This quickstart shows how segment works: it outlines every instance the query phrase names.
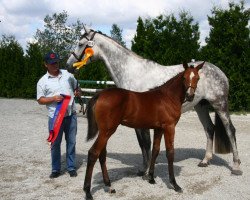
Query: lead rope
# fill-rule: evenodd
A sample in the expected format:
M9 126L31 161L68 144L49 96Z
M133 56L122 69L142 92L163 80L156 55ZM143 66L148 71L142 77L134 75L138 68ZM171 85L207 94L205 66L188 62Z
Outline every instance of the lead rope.
M84 116L85 112L84 107L84 102L81 97L82 96L78 97L80 96L75 96L75 97L80 105L81 107L79 111L81 113L82 112ZM80 93L82 93L82 91L79 84L78 78L75 76L75 78L77 82L76 81L76 86L75 90L79 89L80 87Z

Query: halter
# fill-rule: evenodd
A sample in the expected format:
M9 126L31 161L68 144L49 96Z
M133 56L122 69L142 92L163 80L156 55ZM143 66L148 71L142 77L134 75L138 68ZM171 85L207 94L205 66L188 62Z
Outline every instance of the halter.
M190 87L191 88L194 90L194 94L195 93L197 86L196 88L191 86L187 87L187 89L185 91L185 95ZM186 96L183 102L183 103L187 102Z
M79 69L85 65L86 65L87 62L89 58L91 58L92 55L93 57L94 52L92 48L95 44L93 40L94 37L96 33L97 32L92 30L89 32L94 32L89 40L88 36L87 38L88 34L84 34L80 39L85 38L89 41L88 42L84 49L83 50L79 58L75 53L76 52L72 52L72 54L76 59L79 62L74 63L73 66L74 67L76 67L76 69ZM85 57L83 60L84 55Z

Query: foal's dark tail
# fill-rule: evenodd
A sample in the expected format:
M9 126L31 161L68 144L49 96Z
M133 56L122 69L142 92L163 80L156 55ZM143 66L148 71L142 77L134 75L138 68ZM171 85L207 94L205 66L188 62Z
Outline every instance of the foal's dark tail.
M98 127L95 119L94 108L96 102L99 96L99 94L97 94L91 98L87 105L86 111L88 123L88 128L87 141L94 138L97 135L98 131Z
M232 151L232 147L228 136L225 129L224 124L223 124L221 119L217 113L215 111L215 126L214 143L214 149L215 153L219 153L224 154L233 152ZM236 143L235 130L235 129L230 119L230 128L232 132L235 141Z

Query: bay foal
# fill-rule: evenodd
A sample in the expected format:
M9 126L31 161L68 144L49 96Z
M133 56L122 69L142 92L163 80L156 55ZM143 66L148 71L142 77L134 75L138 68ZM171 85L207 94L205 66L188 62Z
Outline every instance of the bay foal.
M154 137L151 162L148 172L148 178L150 183L155 183L154 176L154 171L155 161L159 153L162 135L164 135L168 164L169 176L169 180L175 191L180 192L183 190L181 188L176 182L173 169L174 153L174 145L175 127L181 115L181 108L184 101L193 101L195 91L199 78L198 71L202 68L205 62L204 62L195 67L188 67L187 63L182 64L185 70L177 75L161 86L146 92L142 92L140 93L118 88L107 89L94 96L90 101L87 108L88 130L87 141L95 137L99 131L98 137L88 152L88 158L84 186L84 190L86 194L86 199L93 199L90 191L93 168L98 158L101 166L104 182L106 186L111 187L111 183L108 174L106 164L106 157L107 153L106 148L108 140L120 124L134 128L141 128L154 129ZM115 192L115 190L110 188L110 192Z

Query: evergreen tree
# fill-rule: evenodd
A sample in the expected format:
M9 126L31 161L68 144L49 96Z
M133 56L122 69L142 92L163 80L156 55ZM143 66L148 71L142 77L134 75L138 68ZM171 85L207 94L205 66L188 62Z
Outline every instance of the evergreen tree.
M199 30L198 23L194 23L193 17L186 12L181 12L178 20L173 14L169 15L160 15L155 18L147 18L144 23L139 16L138 22L137 31L135 36L132 42L132 50L143 57L157 62L164 65L170 65L182 63L184 61L189 61L194 58L198 57L199 49Z
M22 84L21 80L22 80L24 73L24 69L23 71L24 65L24 54L23 50L21 46L16 40L14 36L9 36L3 35L1 40L0 43L0 64L1 62L0 68L1 72L0 83L0 96L9 97L21 97L22 95Z
M117 24L113 24L112 27L111 32L110 30L111 35L111 39L112 38L123 46L126 47L126 45L124 41L123 42L122 33L124 31L120 28L119 27Z
M133 51L139 55L145 58L147 57L145 53L144 54L145 50L145 46L144 48L146 41L145 43L146 38L145 40L146 32L146 28L143 21L141 17L139 17L137 21L137 26L136 33L132 41L132 45L131 47L132 51Z
M206 38L207 45L201 49L202 55L204 59L208 60L216 65L222 69L227 76L229 80L230 88L229 96L230 102L230 109L235 111L238 110L250 110L250 55L249 48L250 44L249 31L250 9L245 9L243 0L239 4L229 3L229 9L223 9L215 7L212 11L212 16L208 17L209 24L211 28L208 39Z
M159 47L160 38L157 38L157 34L153 23L151 18L145 19L145 21L144 23L141 17L139 17L137 21L137 26L136 35L135 35L133 40L132 41L132 48L131 46L132 51L133 51L144 58L156 61L158 62L157 58L155 57L157 50L155 49Z
M41 51L41 49L39 45L37 43L33 44L29 43L31 44L28 44L28 48L26 52L25 59L25 72L24 77L22 81L23 89L23 93L25 98L35 98L36 96L36 85L38 81L41 77L43 75L46 73L46 69L44 65L44 57Z

